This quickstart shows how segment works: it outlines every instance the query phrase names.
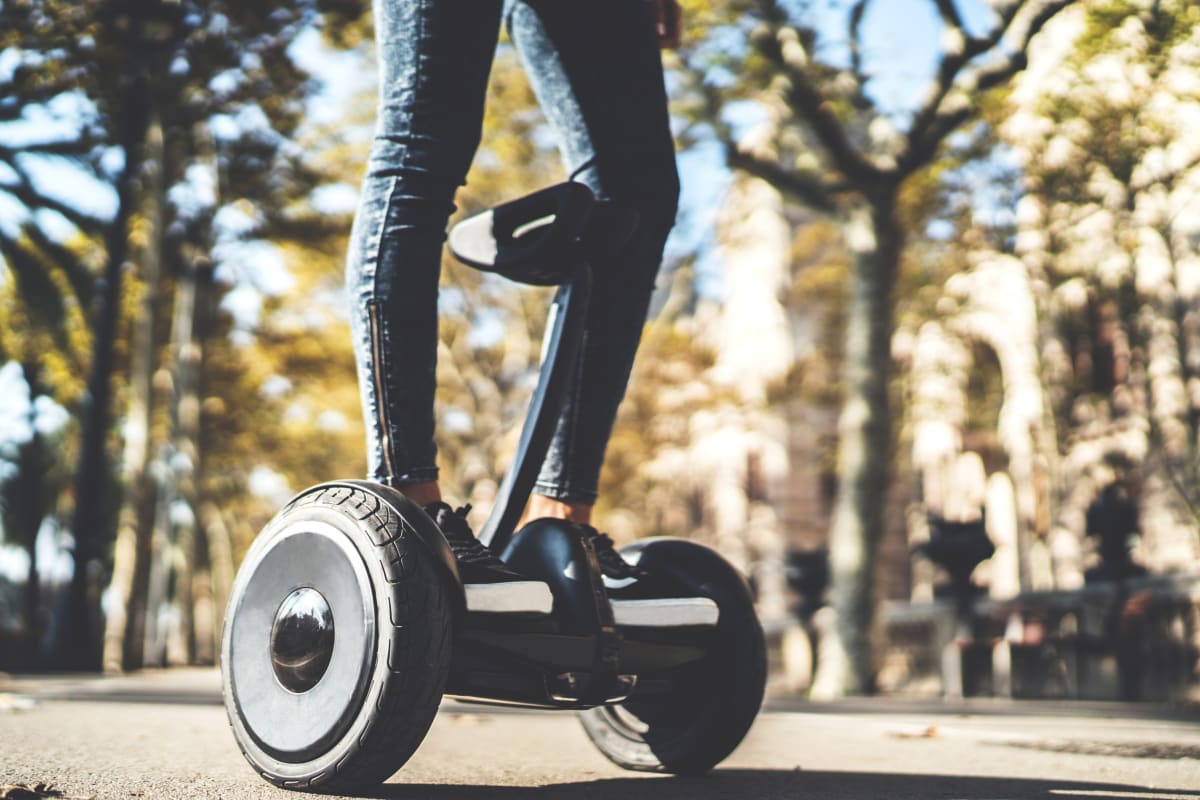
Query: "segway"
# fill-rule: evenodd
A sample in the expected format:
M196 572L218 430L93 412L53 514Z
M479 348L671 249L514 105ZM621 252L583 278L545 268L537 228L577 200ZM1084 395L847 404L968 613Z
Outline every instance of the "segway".
M624 242L637 225L635 216L596 199L584 185L572 182L553 186L469 218L451 231L450 248L462 262L526 284L559 286L550 310L539 377L515 457L479 539L531 582L518 594L496 592L494 585L463 585L447 540L425 512L396 489L352 479L317 485L294 497L258 535L238 572L227 611L221 659L224 701L235 739L262 778L284 788L331 792L360 789L385 781L410 758L428 731L442 697L580 712L585 731L607 758L627 769L679 773L705 772L730 754L747 732L761 705L766 672L764 640L745 579L713 550L688 540L661 538L637 542L620 552L646 573L629 587L602 577L592 539L570 522L536 519L513 536L550 440L563 396L575 378L591 279L589 257Z

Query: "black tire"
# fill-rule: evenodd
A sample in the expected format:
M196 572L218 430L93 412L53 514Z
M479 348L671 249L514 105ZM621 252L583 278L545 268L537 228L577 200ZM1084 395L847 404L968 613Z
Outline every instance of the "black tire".
M393 508L369 492L346 486L321 487L299 495L264 528L247 555L232 591L224 632L221 662L225 703L232 731L244 755L262 777L281 788L328 792L345 792L377 785L396 772L418 748L434 718L443 693L451 654L453 608L450 581ZM359 633L366 659L353 679L354 691L326 687L346 709L327 734L302 751L281 753L264 742L273 726L292 724L292 719L247 715L238 694L239 668L245 683L245 703L253 702L248 695L260 688L275 692L258 670L238 666L252 657L232 655L236 614L250 612L241 605L261 563L267 564L259 581L280 580L265 573L272 565L265 555L287 537L308 535L315 526L346 551L348 563L361 557L361 564L348 567L367 580L362 592L363 617L344 624L345 629L357 622L364 630L373 630L373 636ZM311 692L289 694L302 717L305 699ZM256 632L238 640L261 644L261 632ZM318 573L309 580L319 588L321 569L300 568ZM334 659L341 639L333 638ZM358 652L340 655L341 664ZM282 585L303 583L303 577Z
M676 689L668 696L634 697L624 703L598 707L579 714L587 735L608 759L627 770L691 774L706 772L732 753L747 733L761 707L766 679L766 653L763 633L747 591L720 575L688 575L685 569L671 570L673 578L681 584L690 585L695 595L709 596L721 608L715 645L705 660L678 673Z

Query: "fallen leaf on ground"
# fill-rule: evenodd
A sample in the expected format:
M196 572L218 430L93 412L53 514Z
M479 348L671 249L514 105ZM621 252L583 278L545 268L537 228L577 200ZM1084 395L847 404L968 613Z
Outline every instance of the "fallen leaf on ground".
M918 732L904 731L894 731L889 734L896 739L933 739L940 738L940 732L937 725L930 725L923 730Z
M490 719L482 715L467 713L456 713L450 716L453 724L471 727L482 725L490 722Z

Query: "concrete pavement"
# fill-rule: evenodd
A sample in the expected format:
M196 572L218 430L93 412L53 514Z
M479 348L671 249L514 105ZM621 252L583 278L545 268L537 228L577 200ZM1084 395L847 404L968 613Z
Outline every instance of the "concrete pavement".
M1124 798L1128 800L1200 800L1200 711L1097 705L968 703L956 706L871 699L816 707L792 701L770 703L739 750L712 774L694 779L625 773L595 751L572 714L502 710L446 702L425 743L411 761L372 797L414 799L628 800L645 797L679 800L798 798L825 800L857 798L976 800L1056 800L1074 798ZM116 678L36 678L0 680L0 784L49 782L68 796L87 798L293 798L298 795L273 788L255 776L236 748L220 706L217 674L210 670L181 670Z

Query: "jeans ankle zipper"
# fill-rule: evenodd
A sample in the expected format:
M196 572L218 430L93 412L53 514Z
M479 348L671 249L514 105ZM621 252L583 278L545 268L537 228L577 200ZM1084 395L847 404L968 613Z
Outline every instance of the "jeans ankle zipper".
M390 430L387 423L386 402L386 388L384 383L382 359L383 355L378 304L373 298L367 302L372 354L372 375L375 385L377 416L377 422L380 428L380 442L387 476L385 481L394 479L396 475L392 456Z

